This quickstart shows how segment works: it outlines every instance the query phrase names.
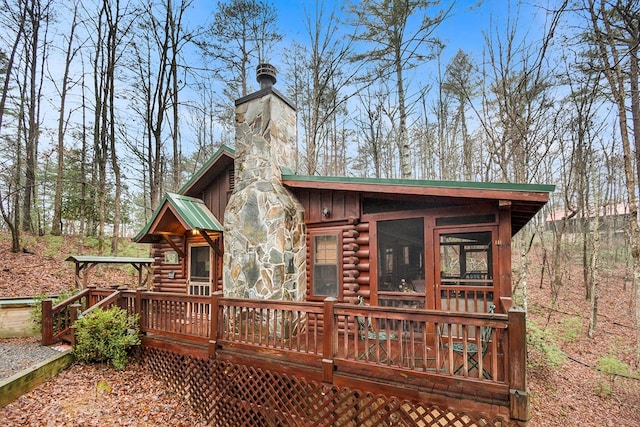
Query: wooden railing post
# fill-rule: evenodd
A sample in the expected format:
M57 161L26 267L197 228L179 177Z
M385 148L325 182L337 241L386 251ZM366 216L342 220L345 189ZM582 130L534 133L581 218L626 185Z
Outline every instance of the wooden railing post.
M334 360L335 350L337 346L335 340L337 335L334 330L337 326L334 321L334 306L337 301L335 297L329 297L324 300L324 309L323 334L324 334L323 345L322 374L323 382L333 384Z
M142 295L143 289L139 288L135 290L134 309L134 313L132 314L138 314L139 316L139 321L140 325L144 325L146 319L143 318L142 307Z
M515 420L524 421L528 421L530 417L529 408L529 397L526 378L527 355L526 346L526 312L520 308L514 307L509 310L508 315L509 356L510 360L509 367L510 408L510 417Z
M52 309L53 303L52 299L48 298L41 301L41 324L42 344L46 346L53 344L53 316Z
M97 288L97 285L93 284L89 285L86 285L86 290L87 288L89 292L87 298L87 307L85 308L89 308L97 303L97 298L94 292Z
M128 288L126 285L122 285L116 289L120 292L118 296L118 300L116 301L115 305L124 310L128 313L127 300L123 296L123 292L128 290Z
M211 301L210 324L209 354L209 358L216 359L217 345L218 332L219 324L219 298L223 297L223 291L217 291L212 293ZM224 319L221 320L224 322Z
M69 306L70 310L70 337L71 345L75 347L76 335L76 329L74 325L75 322L78 318L78 313L82 305L78 303L74 303Z

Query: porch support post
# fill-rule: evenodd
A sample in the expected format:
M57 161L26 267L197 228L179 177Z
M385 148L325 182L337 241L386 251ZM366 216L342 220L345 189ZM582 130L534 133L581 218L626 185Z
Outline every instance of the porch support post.
M324 300L324 332L323 347L322 374L323 382L333 384L334 361L333 360L337 343L335 342L337 335L334 330L336 326L334 323L334 306L337 301L335 297L329 297Z
M94 291L97 290L97 285L93 284L89 285L88 285L84 288L88 291L87 294L87 308L91 307L99 302L98 300L97 302L97 297Z
M209 358L214 359L216 358L217 346L217 341L219 324L219 320L222 320L223 323L225 319L219 319L219 298L223 297L223 291L217 291L212 293L211 301L210 326L210 336L208 350L209 354Z
M46 346L53 344L53 324L52 303L52 299L49 298L42 300L41 305L42 313L41 324L42 344Z
M508 311L509 357L510 355L509 372L510 402L510 419L527 422L530 417L529 406L529 396L527 387L526 376L527 355L526 350L526 314L524 310L518 307L513 307Z

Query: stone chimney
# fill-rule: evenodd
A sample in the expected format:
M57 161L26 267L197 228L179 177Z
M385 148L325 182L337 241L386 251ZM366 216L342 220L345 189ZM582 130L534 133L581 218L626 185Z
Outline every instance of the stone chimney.
M224 264L223 285L225 297L270 299L297 301L306 299L306 246L303 208L281 182L281 166L294 170L294 149L296 133L296 112L291 103L273 87L276 81L276 69L269 64L260 64L257 69L257 77L261 89L236 101L235 178L234 190L227 205L224 218Z

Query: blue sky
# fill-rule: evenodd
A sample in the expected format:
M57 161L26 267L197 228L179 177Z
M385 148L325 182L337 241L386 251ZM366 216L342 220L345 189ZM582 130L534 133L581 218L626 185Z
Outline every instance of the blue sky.
M458 0L455 4L450 17L443 22L435 35L444 42L445 47L441 55L440 73L459 49L463 50L479 65L483 59L484 40L485 34L495 35L496 28L501 28L503 33L508 15L519 20L517 27L522 40L540 40L545 23L544 9L557 0L531 0L535 3L512 0ZM272 0L272 4L277 8L279 30L284 34L284 39L279 46L279 53L288 53L287 46L294 42L309 44L308 35L305 26L305 7L312 14L317 2L308 0ZM217 4L216 0L194 0L187 16L187 25L191 27L205 26L212 21L212 16ZM434 87L439 72L437 61L429 61L405 74L408 84L418 83L420 87L427 85ZM276 54L270 60L278 69L278 89L284 92L285 88L284 76L286 71L281 55ZM343 2L331 0L319 0L324 4L326 17L335 6L339 13ZM407 92L411 99L419 94L419 88ZM189 138L184 138L186 152L191 151L188 142ZM194 49L194 61L200 61L199 55ZM253 78L249 82L254 85L253 90L259 88Z
M455 3L451 16L442 23L436 34L446 45L441 57L443 67L461 48L477 62L481 62L485 34L495 34L497 27L504 29L507 16L518 16L518 31L525 38L540 39L545 23L544 9L557 2L553 0L533 0L529 1L513 0L459 0ZM272 4L276 7L279 19L279 29L285 36L280 48L286 51L286 46L295 41L305 44L309 40L305 27L305 8L314 11L316 2L308 0L273 0ZM216 1L208 0L194 0L192 8L189 12L189 25L204 25L211 20L211 16L216 7ZM332 8L339 8L344 2L329 0L319 0L324 4L326 16ZM437 73L437 64L428 64L427 78L434 78ZM283 66L280 59L275 55L272 61L280 70ZM425 70L420 70L421 75L425 76ZM446 6L451 2L443 1Z

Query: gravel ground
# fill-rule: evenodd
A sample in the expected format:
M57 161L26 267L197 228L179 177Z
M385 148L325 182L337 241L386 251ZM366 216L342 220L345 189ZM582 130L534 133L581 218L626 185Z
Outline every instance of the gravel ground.
M0 379L6 378L24 369L28 368L46 360L54 355L59 354L59 351L49 347L42 346L38 340L31 338L21 338L17 339L0 339Z

